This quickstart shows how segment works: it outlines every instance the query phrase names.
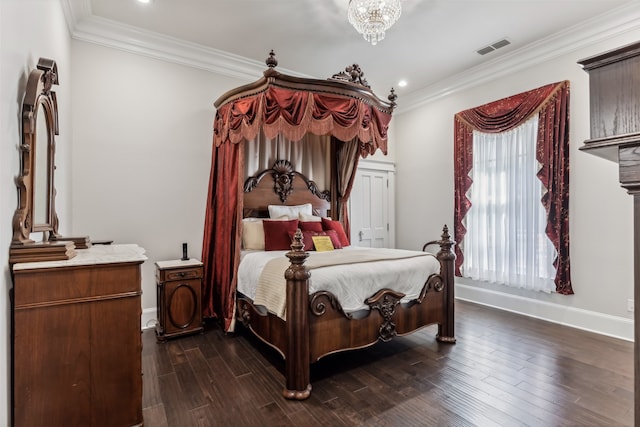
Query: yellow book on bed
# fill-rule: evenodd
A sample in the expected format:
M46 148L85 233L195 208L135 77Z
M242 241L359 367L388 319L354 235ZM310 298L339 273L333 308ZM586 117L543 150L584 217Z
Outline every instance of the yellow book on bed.
M328 251L333 251L334 249L331 239L329 236L312 236L312 239L314 243L315 250L319 252Z

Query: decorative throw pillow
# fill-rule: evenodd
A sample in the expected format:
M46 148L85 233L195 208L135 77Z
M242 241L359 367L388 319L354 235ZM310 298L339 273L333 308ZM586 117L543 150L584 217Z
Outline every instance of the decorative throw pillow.
M334 249L342 249L343 245L339 237L337 232L334 230L326 230L320 235L325 235L329 236L332 242Z
M321 222L322 218L322 217L315 215L310 215L300 212L298 218L300 221L313 222Z
M263 220L256 218L245 218L242 222L242 238L243 248L249 250L265 250L265 238L263 224Z
M324 231L323 227L321 222L309 221L299 221L299 228L303 231L313 231L320 232Z
M293 205L289 206L281 205L268 205L269 217L272 218L278 218L286 215L289 219L298 219L300 213L311 215L312 213L312 205L309 203L301 205Z
M324 231L330 230L334 230L337 234L343 248L350 245L349 239L346 234L342 225L339 221L331 220L325 219L327 218L322 218L322 223Z
M290 220L264 220L263 222L265 241L265 251L280 250L290 250L291 240L289 236L289 232L295 232L298 227L298 219Z

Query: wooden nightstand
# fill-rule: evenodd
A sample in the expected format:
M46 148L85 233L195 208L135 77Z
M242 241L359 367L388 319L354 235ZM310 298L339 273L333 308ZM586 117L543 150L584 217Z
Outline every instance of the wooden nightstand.
M191 259L187 260L180 260L160 261L156 262L157 298L157 310L158 322L156 326L156 337L160 341L186 334L202 332L203 328L201 302L203 266L199 260Z

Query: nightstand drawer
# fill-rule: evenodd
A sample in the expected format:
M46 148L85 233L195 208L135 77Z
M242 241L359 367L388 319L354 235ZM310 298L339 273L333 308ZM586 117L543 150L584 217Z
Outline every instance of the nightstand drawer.
M202 277L202 268L188 268L190 269L185 269L164 271L165 275L164 280L168 281L189 279L200 278Z

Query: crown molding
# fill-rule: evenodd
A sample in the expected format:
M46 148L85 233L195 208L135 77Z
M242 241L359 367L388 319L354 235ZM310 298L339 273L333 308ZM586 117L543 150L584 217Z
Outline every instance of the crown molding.
M571 27L489 61L442 80L434 84L402 96L394 114L401 114L447 96L453 93L479 85L567 54L571 52L640 28L640 8L637 1L633 2Z
M190 67L201 69L222 75L250 82L262 77L264 71L267 67L264 62L257 61L212 48L182 40L92 15L90 0L60 0L67 23L71 37L77 40L88 42ZM314 77L279 67L279 71L288 75L307 78Z
M422 89L403 95L393 114L402 114L456 92L473 87L512 73L558 57L579 49L640 28L640 8L636 0L624 6L620 7L499 57L449 77ZM262 76L265 69L264 63L194 43L188 42L92 15L90 0L60 0L72 38L203 70L250 82ZM318 78L291 70L278 68L282 73L303 78Z
M91 15L91 8L89 0L60 0L60 2L65 18L69 32L72 36L75 28L75 23L86 17Z

